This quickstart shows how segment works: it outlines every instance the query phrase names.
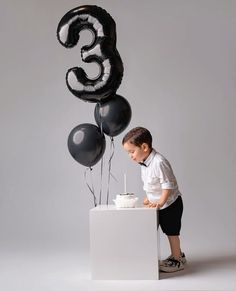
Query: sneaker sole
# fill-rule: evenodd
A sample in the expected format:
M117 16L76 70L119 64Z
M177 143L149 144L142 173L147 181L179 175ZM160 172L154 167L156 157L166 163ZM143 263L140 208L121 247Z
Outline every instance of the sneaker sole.
M172 273L177 272L185 269L183 268L185 267L180 267L182 268L174 269L167 269L159 268L159 271L166 273Z

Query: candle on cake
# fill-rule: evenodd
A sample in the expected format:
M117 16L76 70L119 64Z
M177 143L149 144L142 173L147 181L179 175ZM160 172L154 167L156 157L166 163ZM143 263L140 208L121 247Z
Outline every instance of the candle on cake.
M124 194L128 193L127 192L127 177L125 172L124 174Z

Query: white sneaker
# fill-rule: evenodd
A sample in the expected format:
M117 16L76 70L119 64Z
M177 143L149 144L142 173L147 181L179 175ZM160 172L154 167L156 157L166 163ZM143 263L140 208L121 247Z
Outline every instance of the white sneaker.
M160 266L165 266L168 262L170 259L175 259L171 254L169 257L164 260L161 260L159 263ZM184 253L182 251L181 253L181 257L180 259L184 265L188 262L187 261Z
M169 273L179 271L184 269L184 265L182 261L183 260L178 260L171 258L170 258L165 265L160 265L160 266L159 270L163 272L167 272Z

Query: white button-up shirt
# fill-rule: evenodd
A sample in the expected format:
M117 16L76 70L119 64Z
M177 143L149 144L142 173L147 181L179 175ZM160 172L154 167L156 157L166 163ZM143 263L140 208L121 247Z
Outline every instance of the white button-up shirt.
M153 150L144 162L146 166L141 166L141 175L143 183L143 188L146 193L148 200L152 202L159 200L161 196L163 189L172 189L172 190L166 202L161 209L163 209L167 207L173 203L181 193L179 191L177 182L170 164L166 158L154 149Z

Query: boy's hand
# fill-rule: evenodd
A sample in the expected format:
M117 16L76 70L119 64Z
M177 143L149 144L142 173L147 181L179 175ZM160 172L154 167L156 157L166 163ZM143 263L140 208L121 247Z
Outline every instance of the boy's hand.
M146 197L143 202L143 204L147 206L147 204L148 206L150 202L147 197Z
M151 208L156 208L158 209L162 206L157 202L159 201L155 202L149 202L148 207Z

